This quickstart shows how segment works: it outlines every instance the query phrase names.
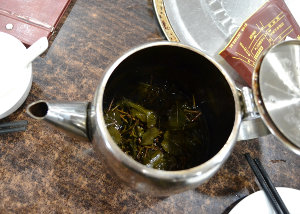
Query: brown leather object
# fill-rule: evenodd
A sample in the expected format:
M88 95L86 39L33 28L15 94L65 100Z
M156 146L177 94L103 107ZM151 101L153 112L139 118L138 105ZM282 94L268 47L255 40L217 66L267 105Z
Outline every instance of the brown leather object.
M69 4L70 4L71 0L0 0L0 31L11 34L23 42L26 46L30 46L34 42L41 37L45 36L49 39L53 33L59 21Z

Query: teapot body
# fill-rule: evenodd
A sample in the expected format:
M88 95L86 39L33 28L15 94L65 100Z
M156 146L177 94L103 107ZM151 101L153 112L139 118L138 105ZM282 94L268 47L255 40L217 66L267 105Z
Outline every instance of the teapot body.
M241 93L236 87L233 81L222 67L208 56L196 49L182 44L163 41L144 44L129 51L117 59L105 72L101 79L92 102L55 103L44 101L38 101L28 106L27 113L36 119L44 120L56 126L85 138L90 139L96 152L110 170L114 174L131 187L140 192L157 196L165 196L193 189L205 182L214 175L230 155L237 139L242 140L244 136L256 137L252 135L244 135L239 136L242 119L245 113L243 109L245 105ZM207 139L204 143L207 149L200 151L203 156L202 161L192 167L171 171L151 168L135 160L120 149L109 133L105 120L105 110L112 101L117 99L115 95L119 94L127 97L131 85L146 77L156 80L165 79L166 83L175 83L188 94L195 99L203 111L203 117L206 121ZM247 111L247 116L251 115L251 111ZM188 153L185 158L192 158Z
M91 119L91 132L94 148L110 169L115 174L124 182L137 191L157 196L164 196L174 194L191 189L193 189L205 182L215 174L229 156L234 145L238 134L242 116L242 112L239 93L231 79L221 67L207 56L192 48L177 43L163 42L156 42L143 45L129 51L110 66L104 74L96 91L91 107L90 115ZM114 85L114 79L120 80L118 75L122 76L122 72L132 69L139 68L143 72L143 65L147 66L154 65L152 69L159 68L161 64L167 64L168 71L168 75L177 75L173 68L178 67L185 66L186 61L198 72L209 72L204 69L212 69L210 74L204 74L203 76L206 80L199 79L194 81L195 77L179 78L181 82L196 85L190 88L199 88L204 81L215 81L219 84L214 87L206 86L205 90L209 90L213 95L219 97L215 99L213 98L209 101L217 103L211 104L215 112L214 118L210 121L213 128L212 132L221 136L213 139L216 141L213 153L206 161L193 168L175 171L167 171L150 168L134 160L122 151L112 138L106 127L104 115L106 94L114 94L118 91L123 91L127 89ZM183 63L176 63L172 59L172 53L180 57ZM130 73L124 75L124 81L131 78ZM149 55L157 57L149 59ZM223 117L218 119L215 117L223 115ZM220 94L220 90L227 91ZM124 83L125 88L129 83ZM188 60L190 56L194 60ZM204 68L197 67L198 64ZM226 122L222 121L225 117Z

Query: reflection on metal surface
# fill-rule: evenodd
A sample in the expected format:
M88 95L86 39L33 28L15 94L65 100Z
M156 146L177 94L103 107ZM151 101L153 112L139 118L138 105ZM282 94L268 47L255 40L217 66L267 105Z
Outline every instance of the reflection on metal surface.
M270 133L268 129L262 120L260 116L255 117L257 118L252 118L249 120L243 120L240 126L240 129L238 134L237 141L244 140L248 140L260 137L265 136Z
M269 51L263 59L261 64L259 78L261 95L267 112L279 130L292 142L300 148L300 74L300 69L299 65L300 59L300 41L289 41L276 46Z
M255 72L253 74L252 88L253 88L255 102L259 112L263 120L268 127L272 134L276 136L285 146L296 154L300 155L300 95L299 90L300 86L299 81L300 69L299 65L300 55L300 40L295 40L291 41L287 41L277 44L262 54L255 68Z
M252 91L251 89L247 87L243 87L241 92L242 92L244 104L244 117L252 116L256 116L258 113L256 106L254 102Z
M44 120L49 123L63 130L67 131L72 134L85 138L89 137L87 133L87 118L88 102L56 102L52 103L41 100L33 103L28 106L26 112L32 117L39 120Z
M254 101L252 91L251 89L247 87L243 87L241 91L241 96L243 103L243 119L241 123L237 139L238 141L243 140L248 140L268 135L270 132L262 120L259 114L255 104Z
M227 10L225 9L222 1L210 0L204 0L206 1L201 1L201 6L207 11L210 16L214 21L214 23L217 27L223 34L226 38L230 36L238 29L239 25L238 25L236 20L228 14ZM237 0L232 3L237 4Z

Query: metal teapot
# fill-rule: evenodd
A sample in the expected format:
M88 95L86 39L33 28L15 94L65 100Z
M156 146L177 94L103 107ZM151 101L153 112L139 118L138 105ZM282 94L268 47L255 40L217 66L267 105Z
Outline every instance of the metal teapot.
M162 196L179 193L186 190L195 188L206 181L216 173L229 156L237 140L249 139L268 134L269 130L262 121L257 111L256 105L264 120L269 125L268 117L263 107L261 98L264 97L258 85L259 64L255 75L254 88L255 99L253 99L252 91L248 88L238 89L233 81L222 67L208 56L196 49L182 44L163 41L145 44L130 50L115 61L106 71L101 79L92 102L74 102L68 103L62 102L38 101L31 104L27 107L27 113L32 117L39 120L43 120L79 136L92 140L95 151L99 154L99 158L104 160L113 173L135 190L158 196ZM159 170L148 167L134 160L122 151L110 136L104 120L104 110L108 97L115 93L121 93L124 89L128 80L136 75L144 75L149 70L160 68L167 75L175 79L186 86L193 93L197 94L199 90L208 92L208 105L210 112L210 134L212 138L211 144L212 150L208 159L198 166L184 170L172 171ZM298 154L300 154L299 144L289 142L288 147ZM184 73L179 68L188 68ZM277 131L270 129L276 136ZM119 86L119 81L126 82Z

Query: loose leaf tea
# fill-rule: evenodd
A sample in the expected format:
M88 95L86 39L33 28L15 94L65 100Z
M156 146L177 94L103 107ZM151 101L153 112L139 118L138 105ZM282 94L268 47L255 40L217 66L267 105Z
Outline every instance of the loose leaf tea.
M132 91L132 95L134 95L134 101L127 97L123 97L117 101L112 100L110 106L105 111L105 120L109 133L123 152L130 156L135 160L149 167L164 170L180 170L190 168L200 164L204 154L207 150L209 145L206 122L202 112L198 104L201 101L193 95L187 95L173 86L165 84L159 86L149 83L140 82Z

